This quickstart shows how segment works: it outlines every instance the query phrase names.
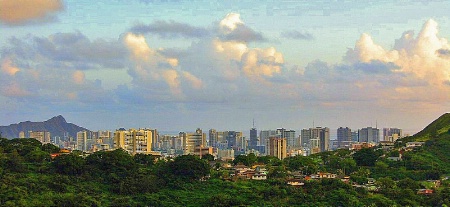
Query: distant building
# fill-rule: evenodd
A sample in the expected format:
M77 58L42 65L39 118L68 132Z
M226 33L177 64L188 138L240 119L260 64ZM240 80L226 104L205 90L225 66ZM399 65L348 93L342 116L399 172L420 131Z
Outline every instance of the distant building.
M232 149L218 149L218 151L217 155L218 159L226 161L230 160L234 160L234 150Z
M202 132L203 131L199 128L198 127L194 133L189 133L181 132L180 131L179 136L183 141L183 146L184 154L195 154L195 147L202 146L206 146L206 134Z
M218 140L218 135L216 130L214 129L210 129L208 135L209 133L209 138L208 136L209 142L209 146L213 147L214 148L218 147L217 146Z
M116 149L121 148L133 155L138 153L149 154L153 154L152 147L152 137L153 130L147 129L132 129L126 130L122 128L117 130L114 134L114 144Z
M50 132L46 131L29 131L29 138L33 138L38 140L42 143L50 143L51 141L50 137Z
M25 138L25 132L24 131L20 131L19 134L19 138Z
M403 129L395 128L383 128L383 140L386 141L390 141L395 142L398 138L402 138L403 135L402 130Z
M308 146L310 150L310 154L312 154L320 152L329 151L330 139L330 132L328 127L323 127L325 128L319 127L314 127L316 128L303 129L302 132L301 138L304 143Z
M267 142L268 142L270 137L276 137L277 135L277 131L273 130L261 130L260 133L260 144L261 146L265 146L265 152L268 153L269 149Z
M287 143L286 138L271 137L270 139L269 137L269 155L274 156L280 159L280 160L285 158L286 156L287 158Z
M88 151L88 132L86 131L79 131L81 132L77 132L77 138L76 143L77 141L77 145L76 149L84 152Z
M284 132L282 138L286 138L287 142L287 146L289 150L291 150L298 149L300 146L300 141L296 134L295 130L284 130Z
M251 130L250 128L250 137L249 148L251 149L255 149L258 144L258 139L257 130L256 128L252 128Z
M352 142L352 134L351 129L347 127L343 128L344 127L339 127L337 130L337 134L338 148L349 148Z
M352 142L359 142L359 136L357 131L353 132L350 133L352 133L351 137L352 135Z
M379 141L379 130L378 128L366 127L368 128L363 128L358 132L359 136L359 142L376 143L380 142Z

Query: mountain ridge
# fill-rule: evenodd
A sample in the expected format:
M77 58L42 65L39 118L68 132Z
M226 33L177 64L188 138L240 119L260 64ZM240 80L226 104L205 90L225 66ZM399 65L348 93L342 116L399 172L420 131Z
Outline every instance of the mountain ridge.
M5 137L10 139L19 137L19 133L22 131L26 133L29 131L46 131L50 132L51 137L59 136L62 140L67 134L72 137L76 137L76 133L83 130L90 131L87 129L79 126L75 124L69 123L66 120L62 115L58 115L51 118L45 121L39 122L26 121L13 124L8 125L10 126L0 126L0 132L2 137Z

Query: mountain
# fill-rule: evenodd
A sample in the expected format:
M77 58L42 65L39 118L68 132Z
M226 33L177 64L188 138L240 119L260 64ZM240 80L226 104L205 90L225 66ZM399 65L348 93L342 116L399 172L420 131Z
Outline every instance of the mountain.
M415 167L421 166L423 169L426 166L436 169L444 173L450 173L450 113L446 113L441 116L415 135L401 139L403 143L415 141L425 142L424 146L420 149L415 151L413 155L409 157L408 162L415 163Z
M443 134L449 133L450 127L450 113L446 113L442 115L437 119L431 123L421 131L419 132L413 136L415 141L425 141L434 138L438 137Z
M1 137L11 138L15 138L19 137L19 132L22 131L26 133L29 131L46 131L50 132L51 137L58 136L63 138L65 134L68 134L69 136L76 137L76 133L84 130L89 131L88 129L81 127L71 123L67 123L64 117L60 115L58 115L46 121L42 122L33 122L29 121L21 122L17 124L12 124L8 126L0 126Z

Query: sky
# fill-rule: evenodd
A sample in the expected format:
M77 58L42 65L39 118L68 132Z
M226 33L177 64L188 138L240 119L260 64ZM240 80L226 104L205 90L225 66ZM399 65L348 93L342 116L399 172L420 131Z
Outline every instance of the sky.
M67 121L94 130L125 128L154 128L164 131L193 131L197 128L207 129L248 131L254 123L258 130L284 128L297 130L314 126L328 127L333 130L341 126L356 129L370 126L403 128L404 132L413 134L450 109L450 4L445 1L351 1L320 1L154 0L66 0L0 0L0 126L25 121L43 121L62 114Z

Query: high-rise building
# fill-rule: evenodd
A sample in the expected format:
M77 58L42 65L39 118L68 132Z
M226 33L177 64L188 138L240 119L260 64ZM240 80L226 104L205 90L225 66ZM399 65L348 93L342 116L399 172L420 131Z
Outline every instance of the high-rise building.
M76 149L84 152L87 151L88 151L88 132L84 130L85 131L81 131L77 132L77 138L76 143L77 141L77 147Z
M352 142L359 142L359 136L357 131L353 132L351 132L352 134Z
M358 131L359 138L359 142L374 143L378 143L379 141L379 130L378 128L368 127L366 128L362 128L362 129Z
M242 132L230 131L228 131L226 135L226 140L228 144L228 148L230 149L232 148L236 150L238 147L238 140L241 139L242 135Z
M269 155L274 156L280 159L280 160L283 159L287 156L287 145L286 138L270 137L269 140Z
M195 147L205 147L206 145L206 134L202 132L203 131L199 128L198 127L194 133L189 133L181 132L179 133L179 137L183 140L183 144L184 154L195 154Z
M19 138L25 138L25 132L24 131L20 131L19 134Z
M350 146L352 142L352 134L351 129L347 127L343 128L344 127L339 127L337 130L337 134L338 148L346 148L350 147Z
M209 132L209 146L212 146L210 147L216 148L217 146L218 140L217 131L214 129L210 129Z
M301 136L302 142L306 143L307 146L309 146L310 152L312 154L320 152L328 151L329 149L330 139L330 135L329 128L325 127L324 128L320 127L316 127L314 128L304 129L302 130L302 134Z
M283 134L282 138L286 138L287 142L287 146L291 151L291 149L295 149L299 147L300 143L300 142L296 136L296 134L295 130L284 130L284 134Z
M114 134L114 142L115 148L121 148L133 155L139 153L148 154L152 154L152 136L153 130L147 129L132 129L126 130L122 128L117 130Z
M258 144L257 129L253 127L253 128L250 129L250 137L249 148L251 149L255 149Z
M277 135L277 134L276 130L261 130L260 133L260 145L267 145L267 143L270 137L273 137Z
M46 131L29 131L29 138L33 138L38 140L42 143L50 143L51 141L50 136L50 132Z
M383 140L386 141L391 141L395 142L397 139L402 137L403 136L402 129L396 128L383 128Z

